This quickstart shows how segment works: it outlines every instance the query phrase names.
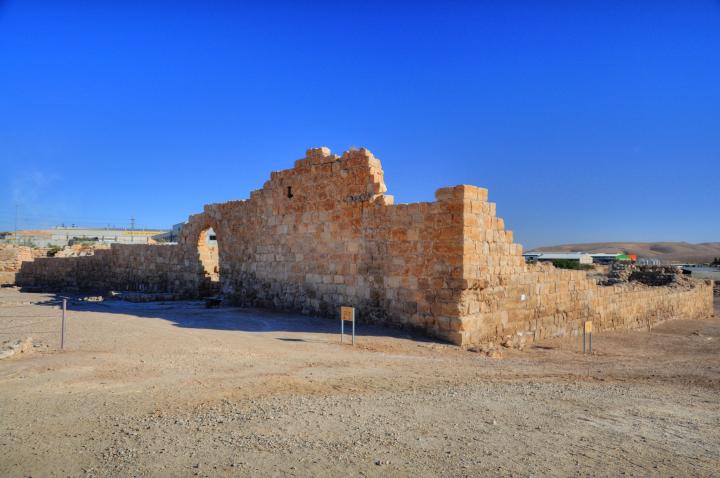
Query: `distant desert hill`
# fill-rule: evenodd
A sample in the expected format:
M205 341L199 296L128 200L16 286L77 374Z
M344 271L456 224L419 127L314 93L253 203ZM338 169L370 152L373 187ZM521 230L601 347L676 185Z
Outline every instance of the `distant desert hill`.
M682 242L651 242L647 243L635 242L607 242L601 243L570 244L538 247L531 251L556 252L562 252L581 251L591 253L609 253L624 252L630 254L635 254L639 257L656 258L664 262L678 262L701 263L711 262L713 258L720 257L720 242L712 242L693 244Z

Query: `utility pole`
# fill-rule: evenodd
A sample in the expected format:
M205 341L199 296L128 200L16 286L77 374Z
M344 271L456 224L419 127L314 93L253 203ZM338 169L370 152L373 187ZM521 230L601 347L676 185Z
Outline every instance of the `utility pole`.
M135 222L135 218L133 215L130 220L131 234L131 243L134 242L134 236Z

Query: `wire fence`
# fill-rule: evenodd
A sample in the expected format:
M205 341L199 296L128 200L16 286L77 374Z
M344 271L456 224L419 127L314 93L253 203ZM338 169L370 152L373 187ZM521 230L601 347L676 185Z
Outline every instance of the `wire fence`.
M25 304L0 303L0 341L11 340L15 337L19 338L22 336L48 334L56 335L59 339L60 350L64 348L67 310L67 299L63 298L61 301L57 301L57 305L48 303L40 304L35 303ZM46 313L26 313L25 310L36 307L40 305L48 305L52 308ZM16 312L17 308L21 310Z

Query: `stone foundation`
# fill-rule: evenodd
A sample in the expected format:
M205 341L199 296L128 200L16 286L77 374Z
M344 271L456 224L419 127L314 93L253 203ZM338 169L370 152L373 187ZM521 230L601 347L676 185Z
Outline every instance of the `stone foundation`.
M712 284L700 281L687 287L655 287L633 284L600 287L582 271L557 270L548 265L527 265L502 219L495 217L495 204L488 201L488 190L467 185L438 189L435 202L394 205L386 190L380 161L365 149L351 150L338 157L325 148L312 149L290 169L272 173L270 180L247 200L206 205L203 212L190 217L178 245L116 245L87 257L40 259L24 264L17 280L20 286L60 289L123 290L172 293L184 297L197 297L207 290L221 293L227 303L297 311L307 314L337 317L340 305L356 306L359 320L412 328L463 346L513 337L534 338L573 333L582 320L593 320L596 330L643 327L673 317L701 318L712 315ZM217 257L202 246L202 238L212 227L218 240Z

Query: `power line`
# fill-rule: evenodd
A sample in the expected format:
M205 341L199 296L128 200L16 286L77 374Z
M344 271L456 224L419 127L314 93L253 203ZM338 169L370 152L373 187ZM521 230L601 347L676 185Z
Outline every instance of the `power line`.
M127 218L123 219L116 217L81 216L77 215L59 213L55 214L41 213L37 214L25 212L22 214L18 214L19 219L33 219L44 220L63 219L67 220L70 219L80 221L104 221L125 222ZM9 219L15 217L15 209L11 212L4 213L0 211L0 218L7 218Z
M19 214L0 214L0 223L5 222L10 225L10 229L31 228L41 228L50 225L54 226L58 225L71 224L78 225L83 227L98 226L98 228L128 229L128 226L118 228L117 224L123 224L125 220L114 218L101 218L91 219L88 217L84 218L76 216L50 215L31 215ZM133 215L134 223L130 228L137 228L137 221ZM167 227L153 228L151 229L166 229Z

